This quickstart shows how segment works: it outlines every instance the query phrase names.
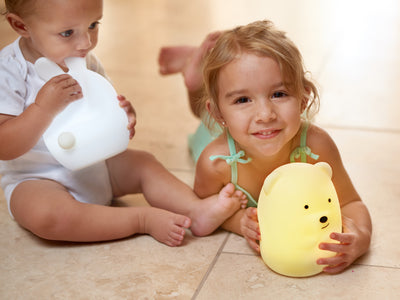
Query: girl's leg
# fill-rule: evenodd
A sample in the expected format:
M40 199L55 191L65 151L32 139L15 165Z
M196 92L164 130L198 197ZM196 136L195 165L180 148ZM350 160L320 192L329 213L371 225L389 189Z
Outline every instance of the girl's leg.
M101 241L118 239L130 236L136 233L143 233L150 234L159 241L171 246L176 246L182 243L185 232L183 227L190 227L190 220L186 217L178 215L159 209L151 207L113 207L82 203L75 200L61 184L48 180L31 180L23 182L17 186L12 195L10 207L14 217L20 225L42 238L53 240L76 241L80 242L89 241Z
M217 195L202 200L198 198L191 188L178 179L162 166L151 154L142 151L128 150L106 161L109 169L113 190L115 196L120 196L133 193L143 193L150 205L190 217L192 222L191 227L192 232L196 235L205 235L209 234L219 227L223 222L237 211L240 207L246 203L246 199L242 192L236 191L232 184L228 185Z
M158 61L159 61L160 72L162 75L177 73L181 72L184 78L184 82L188 92L188 96L192 111L195 115L199 117L202 110L198 105L199 100L202 95L203 76L202 75L202 64L205 57L215 44L221 32L213 32L207 36L200 46L196 47L187 46L165 47L161 48Z

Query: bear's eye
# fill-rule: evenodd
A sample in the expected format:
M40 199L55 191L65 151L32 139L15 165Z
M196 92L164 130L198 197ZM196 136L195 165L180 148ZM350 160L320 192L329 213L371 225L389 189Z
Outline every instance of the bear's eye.
M310 207L307 205L305 205L304 208L307 209Z
M329 197L328 202L331 203L331 199Z

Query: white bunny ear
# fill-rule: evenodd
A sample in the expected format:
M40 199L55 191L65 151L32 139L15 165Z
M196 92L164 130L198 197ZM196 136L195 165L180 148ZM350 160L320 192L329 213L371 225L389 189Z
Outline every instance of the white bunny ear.
M44 57L40 57L42 58L37 59L34 65L36 70L38 74L43 80L47 81L54 77L59 75L64 74L63 70L55 63Z
M86 70L87 69L86 64L86 59L81 57L69 57L64 60L64 61L67 66L69 70L69 73L79 73Z

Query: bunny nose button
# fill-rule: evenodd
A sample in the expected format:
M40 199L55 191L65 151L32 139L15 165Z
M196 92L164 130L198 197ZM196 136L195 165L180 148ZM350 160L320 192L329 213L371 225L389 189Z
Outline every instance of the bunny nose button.
M72 149L74 147L75 143L75 136L70 132L64 132L60 134L58 138L58 143L60 147L66 150Z

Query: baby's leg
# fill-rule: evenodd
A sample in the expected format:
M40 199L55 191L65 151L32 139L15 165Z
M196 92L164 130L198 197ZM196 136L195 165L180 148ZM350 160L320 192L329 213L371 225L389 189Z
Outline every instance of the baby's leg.
M190 227L190 220L186 217L151 207L113 207L82 203L75 200L61 184L48 180L30 180L19 184L13 192L10 204L13 215L20 225L38 236L46 239L83 242L88 241L101 241L118 239L130 236L137 233L143 233L150 234L159 241L171 246L181 245L185 232L184 227Z
M190 187L178 179L161 165L151 154L141 151L128 150L106 161L109 169L113 190L114 196L120 196L133 193L143 193L150 205L184 215L188 217L192 220L191 230L196 235L208 235L220 226L225 220L231 216L246 202L243 193L235 190L233 185L229 185L221 191L219 196L216 195L205 199L199 199Z
M184 78L184 82L187 89L190 103L193 112L196 116L200 116L200 112L197 104L200 96L203 83L202 68L203 61L205 57L215 44L221 32L213 32L207 36L200 46L196 47L185 46L167 47L161 48L159 58L160 74L169 74L181 72Z

